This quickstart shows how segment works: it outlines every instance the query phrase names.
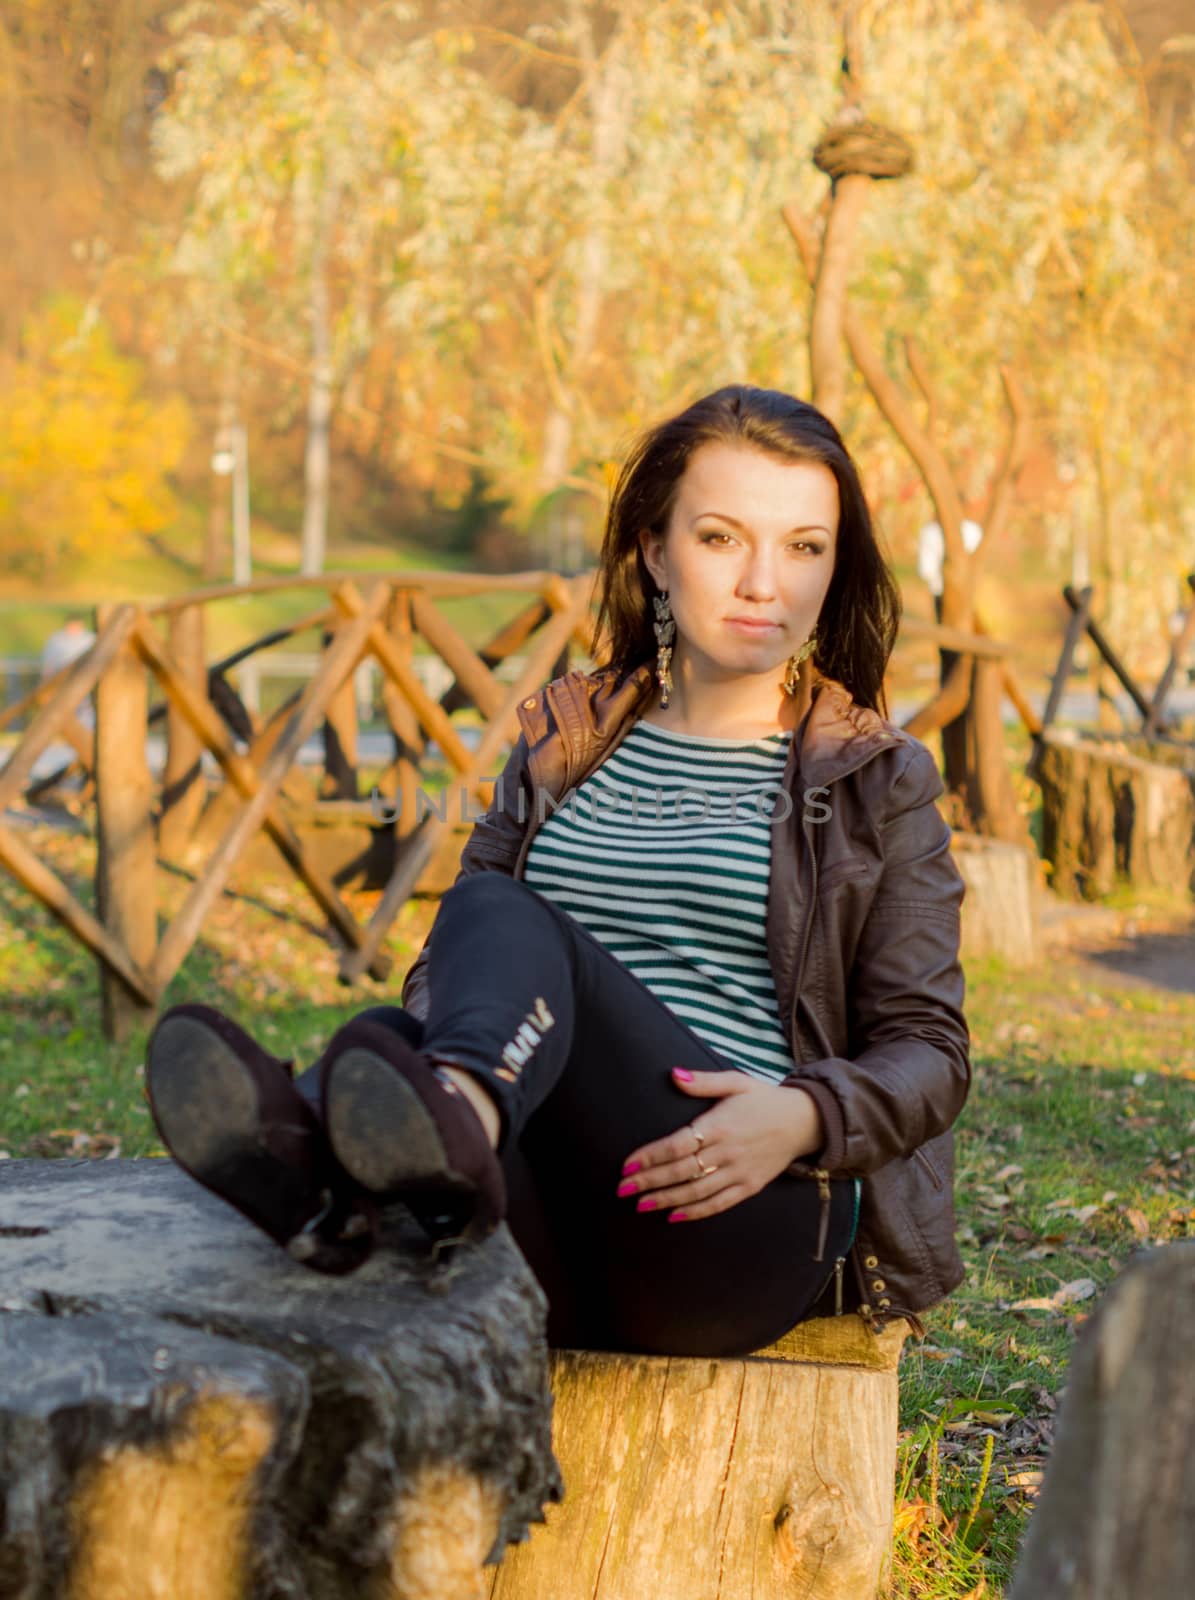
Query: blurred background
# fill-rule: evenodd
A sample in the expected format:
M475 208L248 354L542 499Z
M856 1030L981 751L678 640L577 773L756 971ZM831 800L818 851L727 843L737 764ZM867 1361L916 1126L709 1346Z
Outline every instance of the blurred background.
M842 102L842 0L740 0L724 7L681 0L479 0L439 3L3 0L0 40L0 658L33 658L70 609L237 577L375 566L578 572L595 560L611 475L637 428L728 380L809 392L809 287L780 207L816 213L829 187L810 153ZM1195 7L1190 0L874 0L852 8L864 42L867 111L913 147L912 171L877 188L860 222L850 269L850 301L952 463L970 517L982 514L1006 444L1000 366L1014 372L1031 411L1032 442L1018 470L1009 529L978 577L978 598L991 629L1019 640L1027 681L1043 687L1058 650L1064 582L1094 582L1108 630L1135 671L1157 678L1195 559L1195 481L1190 470L1195 334ZM923 529L934 516L919 474L851 366L843 416L913 615L934 615ZM919 393L903 364L912 335L930 377ZM275 620L263 599L242 626L249 635Z

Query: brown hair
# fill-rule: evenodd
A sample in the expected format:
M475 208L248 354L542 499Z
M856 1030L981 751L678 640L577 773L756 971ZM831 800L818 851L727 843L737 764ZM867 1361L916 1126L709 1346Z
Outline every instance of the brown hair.
M783 392L736 384L719 389L641 435L623 464L611 501L599 560L597 636L609 641L601 667L614 667L624 676L656 655L651 599L656 589L639 547L639 529L648 528L662 536L669 522L680 480L694 451L708 441L744 445L790 461L817 461L832 471L838 486L840 513L834 572L818 621L814 663L824 675L843 683L857 703L887 715L882 682L895 640L901 609L900 593L878 541L856 468L834 424L813 406Z

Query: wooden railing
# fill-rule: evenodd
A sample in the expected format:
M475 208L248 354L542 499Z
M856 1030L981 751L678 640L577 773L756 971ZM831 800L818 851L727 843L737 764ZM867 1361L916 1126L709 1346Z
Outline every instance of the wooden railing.
M155 1010L250 842L263 830L316 903L342 948L339 976L347 983L389 972L383 941L404 902L450 880L463 835L447 811L420 810L417 799L432 741L453 773L453 786L469 806L489 804L493 774L516 734L519 701L568 667L570 647L593 655L593 572L568 580L546 571L498 576L409 571L371 576L341 573L209 588L156 603L105 605L96 610L96 639L88 653L0 714L0 730L29 719L0 776L0 865L50 910L99 960L105 1032L117 1039ZM364 924L349 908L301 825L321 803L367 810L358 788L358 733L354 675L365 659L376 663L394 754L376 781L377 794L391 802L395 848L378 901ZM96 909L91 912L3 816L72 772L79 775L94 806L97 842ZM220 600L284 589L310 589L323 602L298 619L214 663L205 656L205 608ZM229 680L235 667L307 632L316 632L323 646L311 677L268 716L251 716ZM470 644L436 602L505 591L529 594L528 603L480 648ZM972 654L991 666L1013 693L1008 645L910 618L902 623L902 637ZM159 857L195 866L195 880L159 937L155 866ZM453 682L440 698L429 693L413 663L417 634L445 665ZM295 767L301 748L322 728L325 760L319 800ZM157 725L165 728L166 760L159 785L150 773L146 735ZM49 777L33 777L46 751L65 740L72 758ZM476 744L467 743L452 714L468 706L483 719ZM211 794L203 769L205 755L219 765L224 785ZM76 713L94 695L94 732ZM513 682L497 674L517 660ZM1018 691L1022 716L1033 713ZM162 698L150 706L151 682Z
M13 828L0 824L0 863L98 957L106 1033L117 1039L154 1009L185 958L249 841L263 828L315 901L343 947L342 977L385 976L390 965L381 945L398 909L453 849L451 820L432 811L415 828L413 799L427 745L434 740L470 804L489 804L496 761L516 733L518 702L566 666L569 645L591 650L589 577L568 581L548 572L493 577L407 572L371 578L363 591L358 575L337 574L314 580L264 580L240 589L207 589L155 605L122 604L97 609L96 641L86 655L4 713L0 727L28 715L29 723L0 775L0 815L26 795L40 757L65 736L80 768L93 778L97 833L96 914L89 910ZM393 871L369 922L359 923L288 812L285 789L301 747L323 724L327 748L350 756L355 744L353 672L366 656L377 661L384 679L383 700L397 751L378 788L413 803L397 806L400 840ZM203 607L220 598L292 586L326 590L330 603L258 642L255 649L319 628L326 638L318 669L298 693L255 727L224 677L236 658L207 667L203 647ZM436 607L435 600L504 590L531 592L531 602L479 652ZM210 854L171 923L157 934L156 858L185 849L197 833L209 836ZM150 679L162 690L168 752L161 790L156 797L147 757ZM428 695L411 663L417 631L452 669L456 682L442 701ZM450 712L471 702L485 719L476 748L467 746ZM225 787L208 802L200 758L206 751L222 769ZM513 684L499 681L493 668L517 651L523 660ZM95 735L80 722L75 709L94 693Z

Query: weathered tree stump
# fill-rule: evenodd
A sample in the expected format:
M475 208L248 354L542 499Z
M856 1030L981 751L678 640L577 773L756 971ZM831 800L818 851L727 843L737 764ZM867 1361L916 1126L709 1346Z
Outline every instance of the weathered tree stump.
M1195 1371L1187 1354L1195 1303L1195 1241L1185 1241L1140 1254L1115 1283L1080 1336L1070 1370L1055 1445L1036 1511L1024 1542L1009 1600L1169 1600L1191 1592L1195 1567L1195 1477L1190 1464L1192 1434L1195 1430Z
M769 1348L742 1359L668 1358L560 1350L552 1353L553 1442L568 1492L526 1543L509 1552L494 1577L489 1600L641 1600L647 1596L740 1600L872 1600L884 1573L891 1543L897 1434L897 1365L907 1326L899 1322L877 1338L855 1315L803 1323Z
M1043 801L1043 853L1053 866L1051 884L1061 895L1093 901L1125 882L1135 887L1165 887L1187 892L1195 887L1195 753L1134 739L1100 741L1081 738L1070 730L1049 729L1045 734L1038 771Z
M997 955L1013 966L1030 966L1036 959L1038 943L1037 931L1038 863L1035 853L1028 847L977 834L954 831L951 842L952 854L966 885L961 915L961 952L963 959Z
M385 1239L370 1263L346 1279L307 1271L169 1161L0 1163L0 1595L11 1600L481 1600L490 1564L564 1491L551 1446L544 1296L505 1227L445 1265L433 1262L425 1236L400 1205L387 1210Z

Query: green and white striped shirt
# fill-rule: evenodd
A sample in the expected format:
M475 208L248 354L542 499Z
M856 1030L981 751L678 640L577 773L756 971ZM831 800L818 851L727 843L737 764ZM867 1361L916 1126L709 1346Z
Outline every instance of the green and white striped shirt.
M771 814L787 815L780 786L792 734L786 731L744 742L671 732L640 720L600 767L545 817L529 848L524 867L525 882L572 915L717 1054L755 1076L775 1083L793 1070L767 953L765 924L772 840Z

